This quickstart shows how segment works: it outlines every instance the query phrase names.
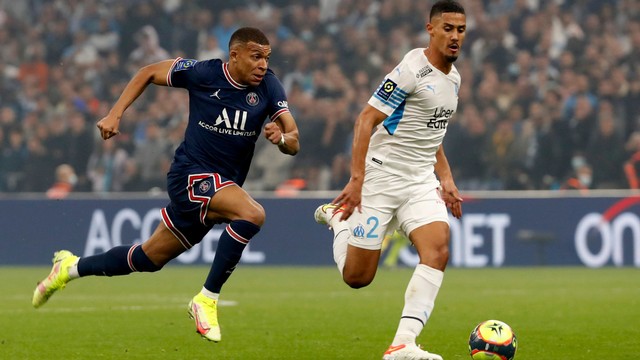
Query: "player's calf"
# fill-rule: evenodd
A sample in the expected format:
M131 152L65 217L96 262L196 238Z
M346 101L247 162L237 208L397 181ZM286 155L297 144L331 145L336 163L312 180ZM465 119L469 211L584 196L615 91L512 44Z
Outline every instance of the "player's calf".
M159 270L163 267L154 264L144 252L141 245L137 244L133 245L119 246L112 248L105 253L81 258L78 262L78 272L80 276L86 276L90 275L101 276L115 276L126 275L135 272L154 272Z

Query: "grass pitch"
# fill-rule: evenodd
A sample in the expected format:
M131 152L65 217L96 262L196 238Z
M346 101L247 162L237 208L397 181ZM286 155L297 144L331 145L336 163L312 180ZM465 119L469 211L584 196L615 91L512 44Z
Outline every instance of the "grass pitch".
M0 359L297 359L380 359L393 337L402 307L405 287L412 269L380 270L373 284L364 289L352 290L342 283L335 268L269 267L240 266L225 287L219 312L223 338L221 343L210 343L200 338L186 312L187 302L200 288L209 268L169 266L157 273L111 278L88 278L74 281L37 311L31 307L31 295L37 281L47 275L50 268L0 267ZM467 344L469 333L477 323L489 319L499 319L511 325L520 340L516 360L538 359L632 359L640 352L640 269L535 268L457 269L448 269L432 318L418 340L426 348L448 359L469 359Z

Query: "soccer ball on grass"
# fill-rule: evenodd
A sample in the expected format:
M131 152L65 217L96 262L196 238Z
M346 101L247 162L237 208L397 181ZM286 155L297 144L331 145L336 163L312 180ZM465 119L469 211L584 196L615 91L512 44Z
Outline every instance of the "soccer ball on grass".
M487 320L477 325L471 333L469 340L469 349L472 360L513 360L517 349L517 340L515 335L510 326L501 321L495 320Z

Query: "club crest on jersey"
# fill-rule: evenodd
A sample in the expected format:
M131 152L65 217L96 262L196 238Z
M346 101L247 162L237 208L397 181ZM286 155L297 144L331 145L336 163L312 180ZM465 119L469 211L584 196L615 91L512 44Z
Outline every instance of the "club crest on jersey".
M389 79L385 79L380 87L377 92L377 96L384 100L388 100L395 89L396 89L397 85L396 83Z
M246 99L247 103L251 106L255 106L259 103L259 99L258 95L254 92L251 92L246 95Z
M175 65L173 69L174 72L186 70L194 66L197 62L197 60L193 59L180 59Z
M211 185L210 181L204 180L206 181L202 181L199 185L198 188L201 193L205 193L210 189Z

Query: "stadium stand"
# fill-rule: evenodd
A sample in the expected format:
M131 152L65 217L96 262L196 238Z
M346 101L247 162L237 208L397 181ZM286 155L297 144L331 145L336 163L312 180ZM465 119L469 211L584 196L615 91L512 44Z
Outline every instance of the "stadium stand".
M268 34L274 50L270 66L282 78L300 129L302 152L290 161L270 162L268 142L259 142L255 164L245 188L271 191L285 187L293 179L306 190L339 190L348 180L351 132L356 115L383 77L409 48L426 46L428 39L424 27L431 1L391 0L281 0L207 1L161 0L137 1L113 0L33 0L20 2L0 1L0 192L45 192L55 181L56 168L63 163L73 167L78 177L73 192L145 191L162 188L171 153L181 139L188 106L185 92L166 88L151 88L124 116L120 135L106 142L100 141L94 124L103 116L137 67L169 57L202 58L225 55L230 32L243 25L259 26ZM636 0L461 0L467 11L468 32L463 54L456 64L463 78L458 110L444 144L460 190L510 190L561 189L576 173L578 160L585 160L593 172L589 188L621 189L638 186L634 167L639 146L625 146L640 129L640 3Z

